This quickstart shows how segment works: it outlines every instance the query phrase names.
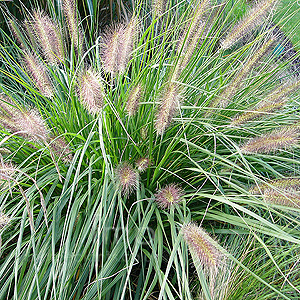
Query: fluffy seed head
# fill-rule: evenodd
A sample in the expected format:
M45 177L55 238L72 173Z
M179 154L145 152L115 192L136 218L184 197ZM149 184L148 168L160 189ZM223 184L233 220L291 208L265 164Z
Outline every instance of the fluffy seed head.
M48 131L45 122L37 110L35 109L22 110L15 105L9 98L4 96L0 96L0 123L7 129L14 133L20 131L19 135L26 138L37 141L46 141L48 137Z
M232 30L221 43L221 49L227 49L234 45L237 42L244 36L252 31L256 27L262 24L268 14L273 8L277 1L278 0L262 0L257 3L249 12L245 18L244 18L234 26Z
M121 190L123 195L127 196L133 191L137 189L138 183L138 172L135 170L133 168L129 163L125 162L124 162L117 167L115 172L116 176L116 181L118 185Z
M154 17L161 17L165 11L169 1L167 0L154 0L152 1L152 5L153 13Z
M94 115L99 113L102 111L104 99L104 88L101 82L101 79L100 74L96 73L94 70L90 69L89 70L85 72L81 79L80 86L80 98L82 103L90 113Z
M103 43L101 46L101 52L104 70L109 73L113 75L117 73L123 73L126 69L129 62L138 30L138 21L136 18L132 18L130 22L126 25L121 23L110 27L107 29L103 36Z
M284 106L287 101L288 100L284 99L280 102L275 102L269 103L264 101L259 105L251 111L247 111L237 116L232 119L231 126L236 126L241 125L249 121L251 121L260 117L276 111L280 109Z
M162 98L160 106L157 112L155 127L158 135L163 135L166 129L170 124L177 111L179 108L180 104L180 100L181 98L178 86L174 83L170 83L165 89L162 94L161 97Z
M45 122L37 110L33 109L30 109L32 110L22 112L21 111L19 115L14 121L16 126L20 131L24 131L25 132L20 134L32 140L37 140L46 141L48 137L48 130L47 130Z
M37 56L29 52L24 52L24 67L27 71L28 75L33 81L41 93L42 94L46 97L52 97L54 92L53 91L53 87L50 79L48 75L46 67L44 66Z
M190 251L193 255L198 261L205 269L216 270L222 261L223 255L216 247L212 238L208 234L205 230L193 223L184 226L182 230L184 239L188 246Z
M288 178L283 178L279 179L271 180L267 183L264 183L251 187L249 191L252 194L256 194L265 193L266 190L274 189L279 189L283 190L291 188L292 189L296 190L300 190L300 178L292 177L286 177Z
M292 188L287 188L282 191L280 191L272 189L266 189L263 194L263 197L266 202L272 204L285 206L295 208L300 208L300 195L299 190L296 190Z
M33 14L32 26L34 30L36 37L45 56L48 61L53 64L56 64L63 60L63 56L62 39L59 32L58 28L51 18L43 13L39 11L34 11Z
M75 0L63 0L62 3L63 13L66 19L68 27L69 34L72 42L74 45L75 49L79 52L82 48L84 44L84 35L81 29L79 24L79 20L77 12L77 6Z
M2 229L9 224L10 220L10 218L6 215L4 213L0 212L0 230Z
M136 164L137 170L141 173L143 172L150 167L151 163L151 162L149 158L141 158L137 160L135 164Z
M287 150L293 148L298 143L299 139L299 129L296 127L284 127L284 128L270 132L259 137L252 138L241 147L241 152L246 154L249 153L269 153L283 149Z
M139 103L142 95L142 88L141 84L137 84L136 86L132 88L127 99L126 105L126 109L129 117L131 117L137 112Z
M184 194L183 190L177 185L175 184L168 184L163 188L159 190L158 191L155 195L155 200L161 208L169 208L175 204L180 203Z

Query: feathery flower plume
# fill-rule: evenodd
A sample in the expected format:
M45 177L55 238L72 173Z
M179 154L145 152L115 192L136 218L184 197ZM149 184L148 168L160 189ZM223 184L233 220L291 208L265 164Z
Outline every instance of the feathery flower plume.
M141 158L137 160L135 164L137 168L137 170L141 173L143 172L150 167L151 163L151 162L149 158Z
M269 13L274 7L278 0L262 0L255 5L249 12L246 17L239 22L234 26L232 30L221 43L221 49L227 49L234 45L237 42L244 36L255 28L263 23Z
M179 91L179 87L174 83L168 83L167 87L164 90L161 96L162 99L157 113L155 126L158 135L163 135L166 129L170 124L178 109L179 109L181 96Z
M291 127L284 127L278 130L276 129L269 133L263 135L259 137L252 138L241 147L241 152L246 154L251 153L265 153L267 154L281 149L285 149L285 150L293 148L298 143L299 139L299 129L293 126Z
M152 1L152 5L153 13L154 17L161 17L164 13L167 7L169 0L154 0Z
M199 227L195 223L190 223L186 225L182 228L184 240L187 244L192 255L194 257L198 260L198 262L204 269L208 270L212 270L216 271L223 259L223 254L217 249L215 245L216 243L203 228Z
M246 63L233 79L232 79L230 83L223 91L215 101L212 105L214 107L219 106L223 108L227 106L228 105L230 101L240 89L242 85L244 80L248 77L249 74L258 62L267 52L273 44L275 40L273 39L275 38L270 38L270 39L264 42L260 47L254 54Z
M290 80L286 83L285 84L280 86L276 89L267 97L267 101L271 103L273 102L277 103L279 102L286 97L295 92L299 89L300 85L300 80L295 78L295 79Z
M25 110L23 111L16 107L9 98L1 96L0 99L0 122L4 127L12 132L20 132L19 135L32 140L39 141L46 141L48 137L48 131L45 122L39 113L36 109Z
M19 116L14 120L15 122L16 128L17 128L21 131L25 132L24 136L30 139L35 140L39 140L46 141L48 137L48 130L47 130L45 122L39 113L36 109L30 109L30 110L22 112L20 112Z
M249 191L252 194L256 194L265 193L266 190L275 189L285 190L290 188L296 190L300 190L300 178L292 177L286 177L288 178L283 178L279 179L271 180L267 183L263 183L258 185L256 185L250 188Z
M126 105L126 109L129 117L131 117L137 112L139 103L141 98L142 92L142 86L141 84L137 84L130 90L129 95L127 99Z
M134 44L138 31L138 20L133 17L130 22L126 25L121 23L113 26L109 27L103 35L103 42L101 47L101 51L103 63L103 67L105 71L113 75L118 72L122 73L125 71L131 56Z
M75 48L78 52L82 49L84 42L84 35L81 29L79 24L79 20L77 12L77 8L76 1L74 0L64 0L62 1L63 13L67 22L69 34L72 42L73 43Z
M90 68L91 69L87 70L81 78L80 87L80 98L82 103L90 113L94 115L99 113L102 111L104 99L104 88L101 82L101 78L100 74L95 72L94 70Z
M282 191L280 191L272 189L266 189L263 194L263 197L266 202L270 204L280 205L295 208L300 208L300 196L299 189L297 192L295 189L291 188L287 188Z
M39 11L33 11L32 27L34 30L36 37L39 42L45 56L50 63L55 64L59 63L59 62L63 61L63 57L62 39L60 35L58 27L53 21L50 17Z
M51 142L49 145L52 151L65 163L69 163L72 161L73 157L70 150L69 146L64 138L65 137L58 137L60 138L54 137L51 138Z
M251 121L267 114L272 113L280 109L284 106L288 99L284 99L280 102L273 102L269 103L264 101L251 111L247 111L237 116L232 119L231 126L236 126L241 125L249 121Z
M183 190L176 184L168 184L163 188L159 190L158 191L155 195L155 200L158 204L160 207L164 209L169 208L175 204L180 203L184 194Z
M10 220L10 218L6 215L4 213L0 212L0 230L2 229L9 224Z
M24 66L27 71L28 74L31 78L41 93L42 94L46 97L52 97L54 92L53 91L53 87L50 79L48 75L46 67L44 66L37 56L32 54L32 53L26 51L25 53L24 51Z
M130 59L131 59L131 55L133 50L134 44L136 40L138 32L138 19L134 17L132 17L130 21L125 28L124 33L123 31L123 36L119 42L119 54L118 69L121 74L125 71Z
M138 173L129 163L125 162L116 167L116 173L115 171L116 177L116 181L124 196L129 196L129 194L133 191L137 189L138 185Z

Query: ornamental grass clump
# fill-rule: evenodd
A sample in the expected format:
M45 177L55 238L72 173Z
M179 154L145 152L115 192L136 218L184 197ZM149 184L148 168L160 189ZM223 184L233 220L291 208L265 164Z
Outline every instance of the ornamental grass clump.
M1 230L0 281L0 299L81 299L85 300L130 299L188 299L233 300L298 299L300 288L298 267L300 248L299 200L300 174L299 119L299 83L296 53L287 61L282 58L295 51L282 43L278 28L290 18L281 19L277 27L270 25L272 18L271 10L275 1L216 0L170 1L104 1L46 0L43 12L36 1L18 11L20 18L12 17L6 32L0 27L0 168L0 211L14 220L12 225ZM7 18L13 14L8 5L0 1L1 14ZM252 14L245 16L241 5L247 5ZM252 34L242 39L246 31ZM239 23L237 15L244 21Z

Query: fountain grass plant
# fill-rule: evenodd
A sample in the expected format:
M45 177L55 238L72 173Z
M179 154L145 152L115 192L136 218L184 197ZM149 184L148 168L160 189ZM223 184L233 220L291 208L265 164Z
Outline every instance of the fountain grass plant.
M0 210L0 299L146 299L204 299L208 300L235 299L298 299L300 291L299 265L300 251L299 186L300 170L298 93L299 79L291 70L289 61L281 61L276 52L277 37L269 23L279 1L259 0L240 21L234 13L241 1L226 1L136 1L132 11L119 22L95 29L98 22L90 10L90 23L82 22L74 0L48 1L47 7L40 7L34 2L31 10L24 10L23 20L13 19L8 10L4 11L11 34L1 31L0 56L1 191Z

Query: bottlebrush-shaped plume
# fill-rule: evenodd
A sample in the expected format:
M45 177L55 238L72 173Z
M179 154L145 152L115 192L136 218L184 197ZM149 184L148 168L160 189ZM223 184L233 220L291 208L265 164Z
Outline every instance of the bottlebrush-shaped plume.
M276 89L267 97L266 101L273 103L271 102L277 103L289 96L293 93L297 91L300 87L300 81L298 78L294 78L285 83L286 84L281 85Z
M99 113L102 111L104 100L104 88L101 82L101 78L100 74L96 72L92 69L90 69L86 71L85 72L81 78L80 87L80 98L81 102L86 108L90 113L94 115Z
M280 109L284 106L288 99L284 99L280 102L273 102L271 103L263 101L256 107L252 110L251 111L247 111L233 118L231 124L232 126L236 126L241 125L249 121L251 121L260 117L274 112Z
M290 127L286 127L279 129L277 129L269 133L263 135L259 137L249 139L245 144L241 146L241 152L246 154L249 153L266 153L266 154L280 150L284 149L285 150L291 149L298 144L299 140L299 129L295 125Z
M181 202L184 194L184 193L181 187L176 184L169 184L157 191L154 197L155 200L161 208L165 209L169 209L172 206Z
M158 135L163 135L166 129L170 124L177 111L180 107L180 103L181 97L178 85L175 83L168 83L166 87L161 95L161 101L160 106L157 112L155 127Z
M105 71L113 75L117 73L122 73L125 71L129 61L131 57L131 55L138 31L138 20L133 17L130 22L126 25L121 23L110 27L107 29L103 36L103 42L101 46L101 54L103 63L103 67Z
M80 27L80 23L77 11L77 6L75 0L64 0L62 1L63 13L64 14L68 27L68 29L71 40L74 45L75 51L76 49L79 53L82 48L84 44L84 35Z
M17 132L20 136L36 141L46 141L48 137L48 131L45 122L39 113L36 109L22 110L16 107L9 98L1 96L0 101L0 123L7 129L14 133Z
M126 104L126 109L129 117L131 117L136 114L142 94L142 85L140 84L136 84L129 92L129 93Z
M216 271L224 259L224 255L216 248L216 243L203 228L199 227L195 223L191 223L184 226L182 230L184 239L187 244L192 255L194 257L198 260L197 263L205 269L205 270Z
M151 160L148 158L144 158L146 157L142 158L141 158L137 160L135 164L138 171L141 173L148 169L151 165Z
M115 171L116 181L116 182L122 193L126 197L130 195L130 193L137 189L138 185L138 173L129 163L125 162L124 162L117 167Z
M40 11L33 11L32 27L36 36L36 38L39 42L41 48L46 58L50 63L55 64L62 62L64 57L63 53L62 40L58 27L51 18L44 13Z
M246 79L260 59L264 56L273 44L274 42L274 38L270 38L269 40L265 41L259 49L255 52L253 56L251 56L242 68L237 74L231 81L229 84L210 106L214 107L218 106L223 107L223 108L227 106L235 95L241 88L245 79Z
M242 20L235 25L232 30L221 43L221 48L224 49L230 48L232 46L248 33L249 33L256 27L263 23L267 16L273 9L278 0L262 0L257 3Z
M263 194L263 197L266 202L270 204L280 205L300 209L300 195L299 190L296 190L292 188L287 188L282 191L280 191L272 189L266 189Z
M134 17L132 17L130 21L125 28L122 39L120 40L119 49L119 63L118 61L119 66L118 69L121 74L125 71L130 59L131 59L131 55L134 47L134 43L136 42L138 31L138 19Z
M38 57L30 52L24 51L24 60L23 64L25 69L26 70L28 75L32 80L43 96L48 97L52 97L54 93L52 84L49 76L48 75L47 69L44 64L40 61Z
M69 163L72 161L73 157L69 146L64 137L51 137L50 143L49 144L50 148L59 159L65 163Z
M272 189L276 190L277 189L284 190L289 189L300 190L300 178L292 177L288 177L284 178L278 179L268 181L268 183L264 183L257 185L254 186L249 189L250 194L258 194L265 193L265 191Z
M1 212L0 213L0 230L2 229L9 224L10 220L10 217L9 217L5 214Z
M169 2L169 0L154 0L152 1L152 5L153 13L154 17L161 17L164 13L165 12Z

